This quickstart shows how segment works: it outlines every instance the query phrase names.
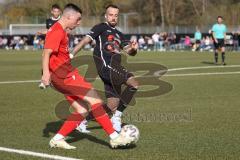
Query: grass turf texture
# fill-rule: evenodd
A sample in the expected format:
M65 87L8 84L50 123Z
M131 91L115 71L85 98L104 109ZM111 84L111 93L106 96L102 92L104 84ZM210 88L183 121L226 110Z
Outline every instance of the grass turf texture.
M140 139L136 147L128 149L121 149L113 150L109 148L108 142L108 138L96 122L89 122L89 129L93 132L87 135L75 132L70 137L69 142L78 148L74 151L58 149L50 149L48 145L49 140L59 128L62 122L58 118L55 113L55 106L64 99L62 95L51 89L45 90L38 89L38 83L4 84L0 84L0 118L0 147L6 147L44 153L90 160L97 159L128 159L132 160L147 159L224 159L238 159L240 152L239 144L240 140L240 125L239 121L240 117L239 84L240 78L239 74L225 75L190 76L174 77L164 77L160 78L173 85L173 90L164 95L148 98L137 98L136 106L127 108L127 114L124 119L126 123L134 124L140 129ZM40 78L41 52L5 51L0 51L0 81L36 80ZM163 53L145 52L129 58L129 62L154 62L165 66L169 68L212 66L213 53L207 53L177 52L173 53L167 52ZM195 70L185 70L170 72L167 74L190 73L223 72L240 71L239 68L215 68ZM42 159L34 157L14 154L12 153L0 152L0 159ZM227 53L226 58L227 65L239 65L240 53ZM102 83L99 79L94 82L95 88L102 89Z

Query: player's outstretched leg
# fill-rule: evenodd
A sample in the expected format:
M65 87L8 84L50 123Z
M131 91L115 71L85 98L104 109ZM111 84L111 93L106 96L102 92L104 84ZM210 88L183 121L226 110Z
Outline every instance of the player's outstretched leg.
M121 117L123 112L127 107L131 101L133 97L137 91L139 85L138 81L136 81L134 77L130 77L127 81L127 86L125 90L122 93L120 97L121 97L121 99L119 103L119 105L117 109L113 115L112 119L111 119L115 129L119 132L121 131L121 126L122 122L121 121Z
M96 91L92 89L92 90L89 91L84 98L91 106L91 111L95 119L103 128L110 138L110 144L112 148L115 148L119 146L124 146L128 145L132 143L132 140L119 134L115 131L107 113L104 110L102 102L98 96Z
M79 125L83 119L84 119L87 114L87 109L82 106L76 101L74 101L71 105L73 108L75 112L68 116L67 120L64 123L56 135L50 140L49 144L51 148L55 148L72 149L76 149L76 147L70 145L65 141L65 137L75 129L77 125Z

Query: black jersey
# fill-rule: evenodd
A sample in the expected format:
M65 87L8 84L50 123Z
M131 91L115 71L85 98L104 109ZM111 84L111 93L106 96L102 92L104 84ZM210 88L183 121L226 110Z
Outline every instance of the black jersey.
M123 46L122 45L125 40L124 36L120 31L115 28L111 26L106 22L105 23L101 23L97 25L95 25L87 35L88 36L93 40L94 40L96 41L96 45L94 49L94 55L98 57L102 62L105 67L107 66L111 66L111 60L114 60L116 63L116 61L120 63L121 61L121 54L120 50L121 50Z
M52 17L47 19L46 20L46 28L48 29L56 23L60 18L60 16L56 19Z

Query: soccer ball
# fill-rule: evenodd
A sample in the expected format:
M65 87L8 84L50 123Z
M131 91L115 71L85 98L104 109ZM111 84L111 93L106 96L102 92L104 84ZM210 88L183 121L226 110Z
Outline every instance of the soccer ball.
M120 134L127 138L131 139L134 145L139 139L140 134L138 128L136 126L129 124L130 125L126 125L122 127Z

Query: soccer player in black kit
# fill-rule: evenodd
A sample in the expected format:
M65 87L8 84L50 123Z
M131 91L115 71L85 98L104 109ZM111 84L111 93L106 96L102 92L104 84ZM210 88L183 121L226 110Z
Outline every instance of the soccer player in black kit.
M47 32L49 28L50 30L51 26L52 26L60 19L62 11L61 10L60 6L57 4L53 4L51 8L51 14L52 16L50 18L46 19L46 29L38 32L38 34L44 34L44 36Z
M126 40L123 35L116 27L118 21L119 9L116 5L108 5L106 8L105 18L106 22L95 25L91 30L79 43L73 50L71 53L73 56L87 44L94 40L96 41L96 45L94 49L93 55L96 66L98 73L104 84L106 99L107 97L107 107L110 108L113 114L111 120L116 131L121 131L121 119L122 113L130 102L137 90L139 85L133 74L127 71L121 64L121 50L124 49L126 53L130 55L134 55L137 53L138 45L136 41L131 42L126 44ZM127 86L122 92L121 87L123 84ZM77 128L81 127L81 125Z

